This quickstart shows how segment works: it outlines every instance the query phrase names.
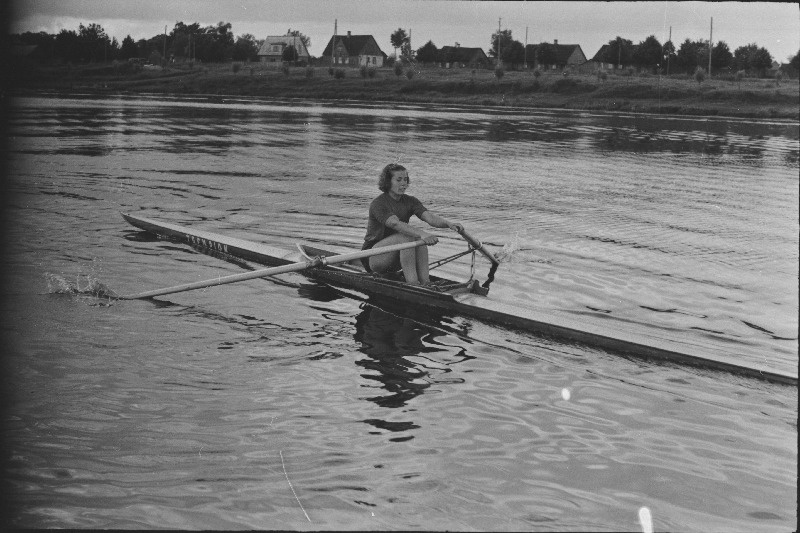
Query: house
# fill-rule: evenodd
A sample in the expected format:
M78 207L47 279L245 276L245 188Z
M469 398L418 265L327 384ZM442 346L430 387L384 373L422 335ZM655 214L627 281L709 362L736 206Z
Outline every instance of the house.
M528 64L533 64L533 68L539 68L555 70L558 69L563 70L568 68L573 69L586 65L587 59L579 44L560 44L555 39L553 44L545 43L527 46L526 53Z
M454 67L459 68L467 67L472 68L486 68L489 64L489 60L487 56L481 48L472 48L457 46L443 46L438 52L438 61L441 67L446 68L450 68Z
M278 36L270 36L266 37L257 54L260 62L273 63L282 63L284 50L290 46L294 46L298 56L298 61L308 63L310 62L310 55L305 45L300 37L291 34L291 29L286 35Z
M372 35L352 35L349 30L346 35L336 35L332 37L324 50L320 59L323 64L330 64L333 58L333 65L350 66L354 67L367 66L382 67L387 57L381 50L376 41Z
M589 62L593 66L595 70L599 69L604 70L610 70L616 67L616 63L608 63L605 59L607 52L610 47L608 44L604 44L593 57Z

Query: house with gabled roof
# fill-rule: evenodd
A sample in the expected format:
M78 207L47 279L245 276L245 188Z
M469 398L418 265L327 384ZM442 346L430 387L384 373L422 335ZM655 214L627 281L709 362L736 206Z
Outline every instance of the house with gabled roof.
M443 46L438 52L439 65L444 68L462 68L466 67L473 68L484 68L488 66L489 60L484 51L480 48L461 47L458 43L456 46Z
M608 63L605 58L608 51L610 47L609 44L604 44L593 57L590 61L595 67L600 69L607 70L614 69L616 65L612 63Z
M351 66L355 67L362 66L382 67L387 57L382 51L372 35L352 35L349 30L346 35L336 35L331 38L323 52L320 59L323 64L330 64L342 66Z
M285 35L279 36L268 36L266 37L257 54L260 62L273 63L283 63L283 54L286 48L293 45L298 55L298 61L310 63L310 55L300 36L292 35L291 30Z
M569 68L578 68L586 63L587 59L580 46L576 44L560 44L555 39L553 44L543 43L527 46L526 53L528 64L536 68L550 69L554 70L558 69L563 70ZM545 52L545 47L549 49Z

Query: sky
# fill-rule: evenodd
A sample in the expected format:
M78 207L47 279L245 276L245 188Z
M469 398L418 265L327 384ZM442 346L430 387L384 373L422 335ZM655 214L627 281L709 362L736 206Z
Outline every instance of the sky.
M499 28L512 31L512 37L522 43L557 42L561 44L579 44L589 60L606 43L618 36L638 43L653 35L664 44L671 37L677 48L685 39L702 40L725 41L732 52L738 47L753 43L768 50L776 61L786 62L800 50L800 4L792 2L619 2L416 0L14 0L12 5L9 33L36 32L58 33L62 29L77 31L79 24L96 23L120 43L128 34L135 40L152 37L172 29L176 22L198 23L202 26L215 25L219 22L230 22L234 35L251 34L260 40L269 35L282 35L292 28L311 38L310 54L319 56L333 34L336 20L339 34L372 34L385 54L392 55L390 35L400 27L410 34L412 48L417 49L430 40L438 47L457 44L467 47L479 47L488 53L492 34Z

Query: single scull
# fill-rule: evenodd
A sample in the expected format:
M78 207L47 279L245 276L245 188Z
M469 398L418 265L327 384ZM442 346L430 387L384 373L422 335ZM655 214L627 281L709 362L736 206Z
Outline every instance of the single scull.
M350 261L333 265L317 260L316 266L304 269L302 273L323 283L369 295L383 296L409 303L428 306L461 315L473 317L506 326L605 349L611 352L721 370L775 382L797 385L797 375L776 370L747 367L730 361L730 354L717 347L700 343L696 340L677 341L661 338L638 331L625 330L623 324L612 334L603 329L569 317L555 316L493 300L475 278L462 282L431 275L432 287L412 286L390 276L378 276L365 272L359 261ZM122 215L133 226L153 234L202 249L224 254L270 267L283 266L311 259L333 256L332 252L300 244L297 251L289 251L251 241L226 236L129 214ZM486 247L468 234L462 234L473 250L483 254L497 265L496 259Z

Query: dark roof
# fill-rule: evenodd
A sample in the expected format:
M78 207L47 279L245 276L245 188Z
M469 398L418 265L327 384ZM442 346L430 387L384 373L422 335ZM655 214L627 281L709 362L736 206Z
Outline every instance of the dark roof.
M609 48L609 44L604 44L592 58L591 61L602 62L606 61L604 59L606 53Z
M476 55L478 55L477 59L488 59L482 48L475 48L448 46L443 46L439 52L443 61L469 62L476 59Z
M342 43L350 56L354 56L359 55L364 48L372 41L377 45L372 35L337 35L335 37L337 41ZM322 54L323 57L331 55L332 49L332 45L334 37L332 37Z
M535 54L535 50L540 46L547 44L554 50L556 58L556 64L566 64L569 58L580 45L574 44L539 43L541 44L532 44L528 45L527 50Z

